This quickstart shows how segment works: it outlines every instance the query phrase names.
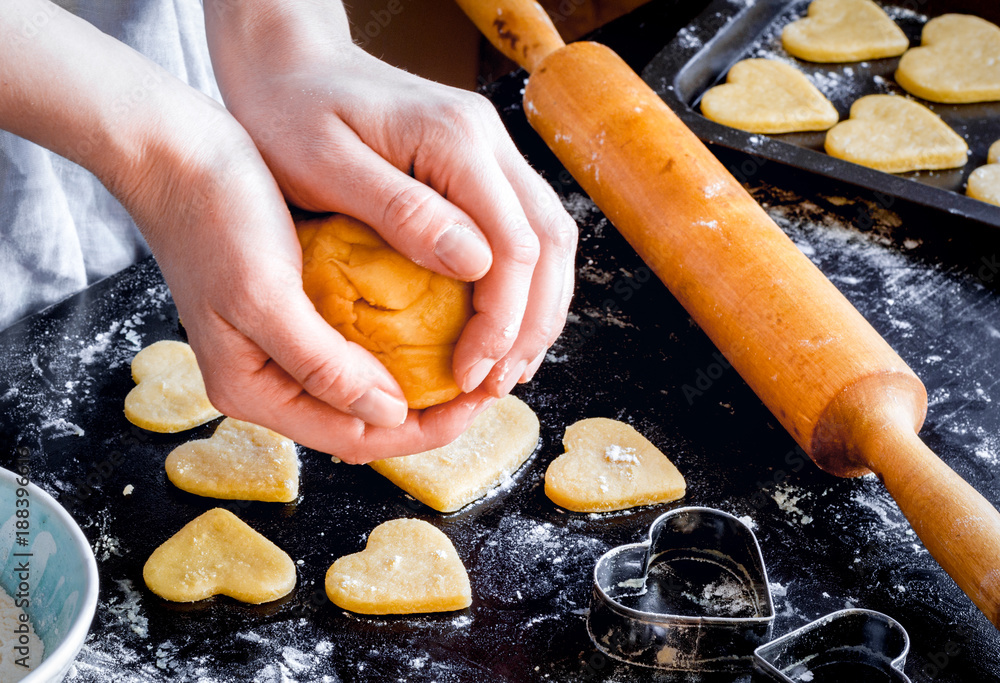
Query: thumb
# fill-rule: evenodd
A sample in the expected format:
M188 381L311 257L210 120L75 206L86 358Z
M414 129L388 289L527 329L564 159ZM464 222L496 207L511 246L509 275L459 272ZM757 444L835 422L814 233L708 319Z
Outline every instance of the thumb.
M348 214L370 225L391 245L411 260L438 273L466 281L478 280L490 270L493 258L489 242L471 217L436 191L399 170L364 144L352 145L351 153L338 161L336 182L326 183L323 191L330 194L321 198L325 209Z
M309 394L340 411L350 414L374 426L392 428L399 426L407 418L408 406L399 385L384 366L369 352L357 344L346 340L319 315L305 294L300 293L283 302L281 308L256 331L244 331L287 373Z

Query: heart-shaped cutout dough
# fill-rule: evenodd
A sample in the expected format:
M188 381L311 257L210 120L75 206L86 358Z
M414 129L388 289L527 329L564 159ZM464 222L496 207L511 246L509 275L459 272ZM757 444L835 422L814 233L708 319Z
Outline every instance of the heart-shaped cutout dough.
M830 101L800 72L789 64L767 59L748 59L734 64L727 76L727 82L709 89L701 98L701 111L710 120L748 132L770 134L804 131L819 131L828 129L838 121L839 115Z
M480 414L466 431L449 445L414 455L386 459L370 463L371 467L418 500L441 512L452 512L480 498L507 478L522 465L535 449L539 436L539 422L532 409L516 397L508 395Z
M217 595L226 595L246 603L258 604L275 600L288 594L296 584L296 572L294 564L286 553L227 510L216 508L204 513L190 522L153 552L143 568L143 576L147 587L162 598L176 602L193 602Z
M978 17L958 14L945 14L931 20L924 27L921 47L909 50L901 59L895 75L896 81L907 91L926 100L944 103L967 103L1000 100L1000 27Z
M871 95L860 98L852 105L849 119L838 124L827 133L824 149L832 156L882 171L897 173L919 170L948 169L962 166L967 162L968 147L965 141L927 107L904 97L888 95Z
M128 420L141 428L160 433L174 433L187 430L222 416L210 402L207 396L203 379L194 354L186 343L175 341L159 341L141 350L133 359L131 366L133 378L137 385L126 396L124 410Z
M227 417L220 424L211 438L193 441L177 447L167 457L165 467L169 479L178 488L197 495L222 499L233 499L275 502L292 502L298 496L299 464L294 442L266 428Z
M879 6L870 0L814 0L809 7L807 16L786 26L782 33L782 45L788 53L801 59L813 62L852 62L903 55L909 46L909 41L904 33Z
M967 195L976 199L1000 206L1000 139L991 145L988 154L988 164L974 170L969 178L967 186Z
M556 504L569 510L580 512L595 512L616 510L677 500L685 494L686 486L683 477L670 460L650 442L629 425L608 418L588 418L575 423L567 428L563 440L565 452L550 464L545 475L545 493Z
M333 603L344 609L363 614L402 614L450 611L463 609L471 605L471 588L466 570L453 545L445 534L427 522L413 519L396 519L380 524L370 533L365 550L337 559L327 572L325 583L327 595Z

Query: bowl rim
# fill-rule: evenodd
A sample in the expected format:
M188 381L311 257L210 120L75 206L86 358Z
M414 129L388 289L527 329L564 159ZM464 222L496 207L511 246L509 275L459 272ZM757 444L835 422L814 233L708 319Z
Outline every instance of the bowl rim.
M85 590L79 613L57 647L52 652L46 652L43 661L25 677L21 679L21 683L38 683L55 678L63 669L72 665L88 634L96 609L99 590L99 578L96 560L88 540L75 520L55 498L32 482L29 476L27 489L33 501L40 500L64 525L68 529L69 535L77 549L84 558ZM21 475L0 466L0 481L10 481L16 488Z

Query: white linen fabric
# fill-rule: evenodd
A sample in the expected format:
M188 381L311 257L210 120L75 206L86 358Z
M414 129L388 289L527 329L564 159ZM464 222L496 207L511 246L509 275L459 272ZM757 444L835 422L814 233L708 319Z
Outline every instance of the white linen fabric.
M64 158L6 131L0 131L0 330L21 318L60 300L150 254L149 249L128 213L91 173ZM176 77L221 102L209 58L201 0L55 0L57 4L142 53Z

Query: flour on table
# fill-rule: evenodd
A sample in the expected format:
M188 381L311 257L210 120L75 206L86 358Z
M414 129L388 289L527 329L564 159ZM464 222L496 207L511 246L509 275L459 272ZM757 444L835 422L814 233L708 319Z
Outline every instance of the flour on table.
M775 489L771 495L782 511L789 515L793 522L803 525L807 525L813 522L813 517L802 510L798 505L800 501L805 501L812 497L812 493L804 489L788 484L782 484Z

